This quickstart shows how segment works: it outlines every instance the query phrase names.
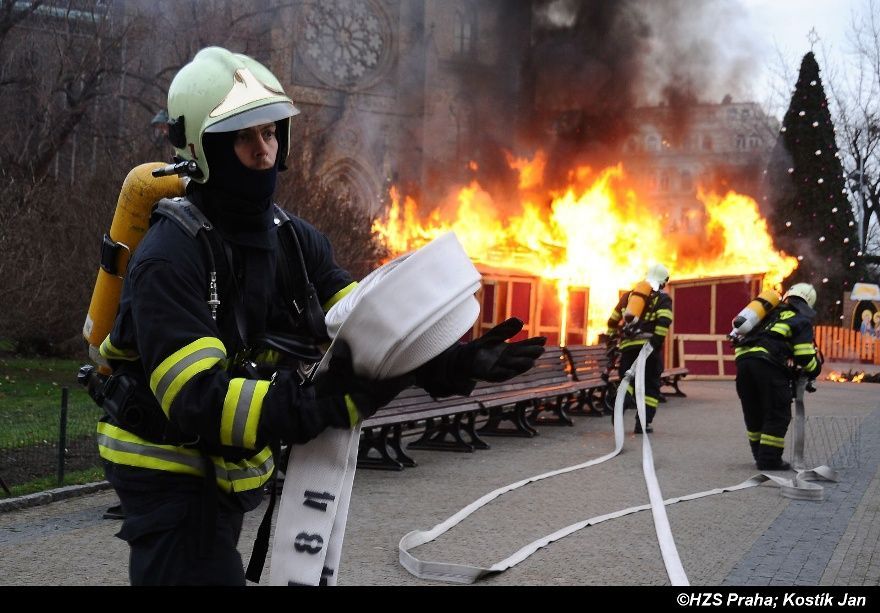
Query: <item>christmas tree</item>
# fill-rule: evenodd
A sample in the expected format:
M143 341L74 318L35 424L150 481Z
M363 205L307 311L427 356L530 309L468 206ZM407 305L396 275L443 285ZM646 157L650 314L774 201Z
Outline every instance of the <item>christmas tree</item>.
M848 198L834 130L817 62L812 51L803 57L797 83L766 173L768 216L776 246L799 260L799 266L784 283L785 288L796 282L812 283L817 291L817 323L839 325L842 317L842 301L844 292L852 288L853 283L864 279L865 271L859 248L855 218Z

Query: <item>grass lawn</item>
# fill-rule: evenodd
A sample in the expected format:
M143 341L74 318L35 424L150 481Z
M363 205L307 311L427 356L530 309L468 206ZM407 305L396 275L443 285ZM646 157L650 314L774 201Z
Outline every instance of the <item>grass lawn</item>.
M12 447L25 446L37 442L58 440L61 408L62 387L68 386L68 436L84 435L93 432L102 411L89 397L85 389L76 383L76 374L83 361L51 358L23 358L0 355L0 447Z

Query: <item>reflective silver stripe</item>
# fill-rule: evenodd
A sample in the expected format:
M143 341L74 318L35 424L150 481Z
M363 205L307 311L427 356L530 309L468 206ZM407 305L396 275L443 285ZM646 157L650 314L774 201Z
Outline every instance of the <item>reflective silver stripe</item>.
M199 455L189 455L176 450L115 439L103 433L98 433L97 438L98 445L112 450L135 454L177 464L184 464L203 475L203 463ZM152 467L144 464L145 467Z
M227 358L225 352L215 347L206 347L196 351L188 356L184 357L168 370L157 383L154 393L167 413L170 402L166 403L164 397L173 382L185 369L201 360L211 358L217 358L217 361Z
M235 410L234 420L231 435L232 445L240 447L245 447L245 430L257 382L256 380L249 379L245 379L242 384Z
M274 462L273 458L270 454L266 461L262 465L246 468L237 468L226 471L217 466L218 479L220 479L221 472L225 474L226 480L232 483L236 482L240 482L250 478L261 478L270 474L274 468Z

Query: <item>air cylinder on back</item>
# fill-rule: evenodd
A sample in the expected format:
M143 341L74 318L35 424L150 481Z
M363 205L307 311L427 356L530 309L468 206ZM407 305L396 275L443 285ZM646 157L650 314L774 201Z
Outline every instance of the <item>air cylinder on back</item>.
M162 168L166 165L157 161L139 165L130 171L123 182L109 233L103 236L100 266L83 330L83 335L88 342L90 359L99 365L99 370L109 371L97 350L111 330L118 310L123 281L132 254L148 229L150 215L154 204L164 198L184 195L185 185L179 176L153 177L151 171L157 168Z
M732 321L733 328L728 337L734 338L744 336L754 329L757 324L764 319L767 314L780 303L782 298L775 290L770 289L762 292L756 297L744 308L740 312Z
M624 320L627 325L638 321L644 311L646 305L652 291L652 288L648 281L644 280L636 284L630 294L624 314Z

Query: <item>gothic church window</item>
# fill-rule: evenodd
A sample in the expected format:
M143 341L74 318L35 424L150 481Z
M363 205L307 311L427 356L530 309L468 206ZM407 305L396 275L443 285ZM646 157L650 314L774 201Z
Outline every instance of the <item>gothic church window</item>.
M475 48L475 19L471 11L466 9L460 9L455 11L454 26L455 53L459 55L472 55Z

